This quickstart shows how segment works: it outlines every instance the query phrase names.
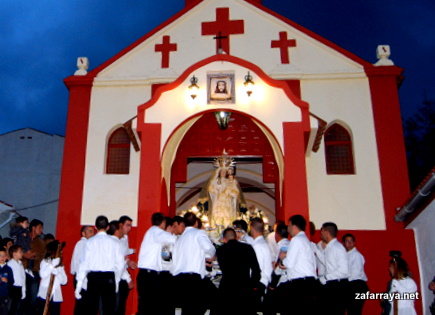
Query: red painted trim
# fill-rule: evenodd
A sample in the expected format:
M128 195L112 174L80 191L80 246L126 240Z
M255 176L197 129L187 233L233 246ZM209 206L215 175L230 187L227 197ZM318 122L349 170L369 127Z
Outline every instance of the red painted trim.
M124 49L114 56L96 68L88 73L88 76L95 77L100 72L131 51L161 30L167 26L171 24L180 18L196 6L204 0L191 0L193 1L186 0L186 7L158 26L139 39L129 46ZM190 3L187 5L187 1Z
M339 46L319 35L296 23L287 18L286 18L271 10L258 3L258 1L254 0L245 0L245 1L261 10L270 15L278 19L314 39L318 41L336 51L342 54L355 62L367 67L373 67L373 65L345 49Z
M277 88L281 88L292 102L301 109L302 115L302 120L305 130L310 130L309 121L309 113L308 109L309 107L308 103L295 96L294 94L285 81L277 80L271 78L260 68L256 65L245 60L234 56L229 55L219 54L220 55L215 55L202 60L190 66L174 81L156 90L156 92L150 100L138 107L138 112L142 112L144 116L144 111L155 104L164 92L174 89L183 83L192 72L210 63L217 61L225 61L239 65L248 69L260 77L265 82L269 85ZM138 126L145 121L138 118Z
M366 72L369 77L370 90L371 94L378 153L380 171L385 215L388 229L396 229L403 226L398 224L394 221L395 209L401 206L410 193L405 149L399 100L398 96L397 81L402 69L398 67L377 67L377 69L371 69Z
M293 93L297 98L302 99L301 94L300 80L285 80L285 81Z
M58 240L65 241L67 245L63 252L64 261L71 261L74 244L80 239L81 215L86 152L89 114L90 103L92 84L93 79L72 76L64 81L70 92L68 110L68 114L63 159L58 212L56 236ZM64 291L63 314L69 314L74 305L74 296L73 281L70 281L62 290ZM66 265L66 273L69 275L70 264Z
M157 84L152 84L151 87L151 94L153 97L156 92L156 90L162 86L164 86L168 84L166 83L161 83Z

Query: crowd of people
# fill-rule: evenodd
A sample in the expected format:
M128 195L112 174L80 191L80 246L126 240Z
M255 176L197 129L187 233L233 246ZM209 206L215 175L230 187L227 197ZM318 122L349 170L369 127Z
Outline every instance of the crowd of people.
M145 234L139 250L137 263L128 257L136 251L129 247L128 235L132 227L132 218L125 216L110 222L106 216L97 216L95 226L82 226L81 238L74 247L70 270L73 275L76 301L73 314L125 314L127 300L134 283L129 271L138 268L136 281L138 300L137 314L174 314L176 308L182 308L182 314L203 314L209 309L211 314L282 314L361 314L366 299L355 299L357 294L368 292L367 277L364 271L364 258L355 246L355 235L345 233L340 242L337 238L338 229L335 223L325 222L320 229L321 241L316 244L311 242L306 235L307 222L302 215L294 215L289 218L288 225L281 221L276 222L272 233L264 237L265 225L261 218L255 218L248 222L236 220L222 232L222 243L214 244L202 226L201 220L192 212L171 218L157 212L151 216L151 226ZM0 252L0 314L43 314L45 308L52 315L60 314L60 307L63 300L61 287L68 282L61 258L62 245L51 235L43 235L43 225L42 221L19 217L10 232L11 238L2 238ZM412 293L417 291L417 287L409 272L407 264L398 254L394 256L390 263L391 280L387 292ZM384 301L384 314L394 314L395 308L404 314L416 314L412 300L399 300L395 303Z

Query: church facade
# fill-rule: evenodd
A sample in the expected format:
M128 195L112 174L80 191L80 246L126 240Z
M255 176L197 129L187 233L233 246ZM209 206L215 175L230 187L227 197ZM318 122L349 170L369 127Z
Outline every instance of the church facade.
M287 221L292 214L302 214L318 228L326 221L336 222L341 233L350 232L356 236L358 249L365 255L369 287L372 292L384 292L389 279L388 272L389 250L401 250L419 282L414 233L394 221L395 211L409 195L409 189L398 93L402 70L389 60L389 46L378 46L378 63L370 63L261 5L261 0L213 0L209 1L186 1L186 8L103 64L88 72L86 58L79 58L77 74L65 79L70 95L59 208L57 237L72 244L78 240L80 225L93 224L97 215L104 214L111 220L126 214L133 218L135 227L130 236L130 247L139 248L153 212L160 211L172 216L196 203L201 187L213 171L212 160L224 151L238 163L236 177L244 190L248 207L260 209L271 224L277 219ZM379 311L379 301L368 301L367 314ZM64 251L67 258L73 250L71 246ZM73 298L71 287L67 292L66 299ZM318 241L318 231L310 237ZM62 222L68 222L67 230Z

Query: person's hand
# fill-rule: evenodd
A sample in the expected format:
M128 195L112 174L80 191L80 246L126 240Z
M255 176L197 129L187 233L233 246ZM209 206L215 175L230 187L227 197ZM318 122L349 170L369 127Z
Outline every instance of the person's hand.
M75 291L75 298L78 300L80 300L82 297L80 293L80 291L81 290L77 289Z
M137 268L137 265L135 261L129 259L128 258L126 262L128 266L128 267L134 270L135 269Z
M134 283L135 282L132 281L128 282L128 287L129 289L133 289L134 287Z
M1 277L1 282L3 282L7 283L8 282L8 278L4 277Z
M286 259L286 252L282 251L280 251L279 255L279 259L282 261L285 257Z

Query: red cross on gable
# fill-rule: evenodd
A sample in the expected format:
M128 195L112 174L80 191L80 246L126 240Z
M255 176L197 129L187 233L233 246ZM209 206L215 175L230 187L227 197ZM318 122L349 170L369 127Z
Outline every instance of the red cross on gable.
M282 64L288 64L290 63L289 52L288 48L292 47L296 47L296 40L294 39L287 39L287 32L284 31L279 33L279 40L272 40L271 43L271 48L278 48L280 49L281 61Z
M229 39L230 35L239 34L244 34L244 20L229 20L229 8L216 8L216 21L210 22L202 22L202 35L213 35L218 37L221 39L216 41L216 50L218 51L219 48L221 48L228 54L230 54L230 43ZM221 43L222 47L219 47L219 43Z
M171 51L177 51L177 44L173 43L170 43L170 36L165 35L163 38L162 44L156 44L155 47L155 52L161 52L162 54L162 58L161 67L164 68L168 68L169 66L169 56Z

